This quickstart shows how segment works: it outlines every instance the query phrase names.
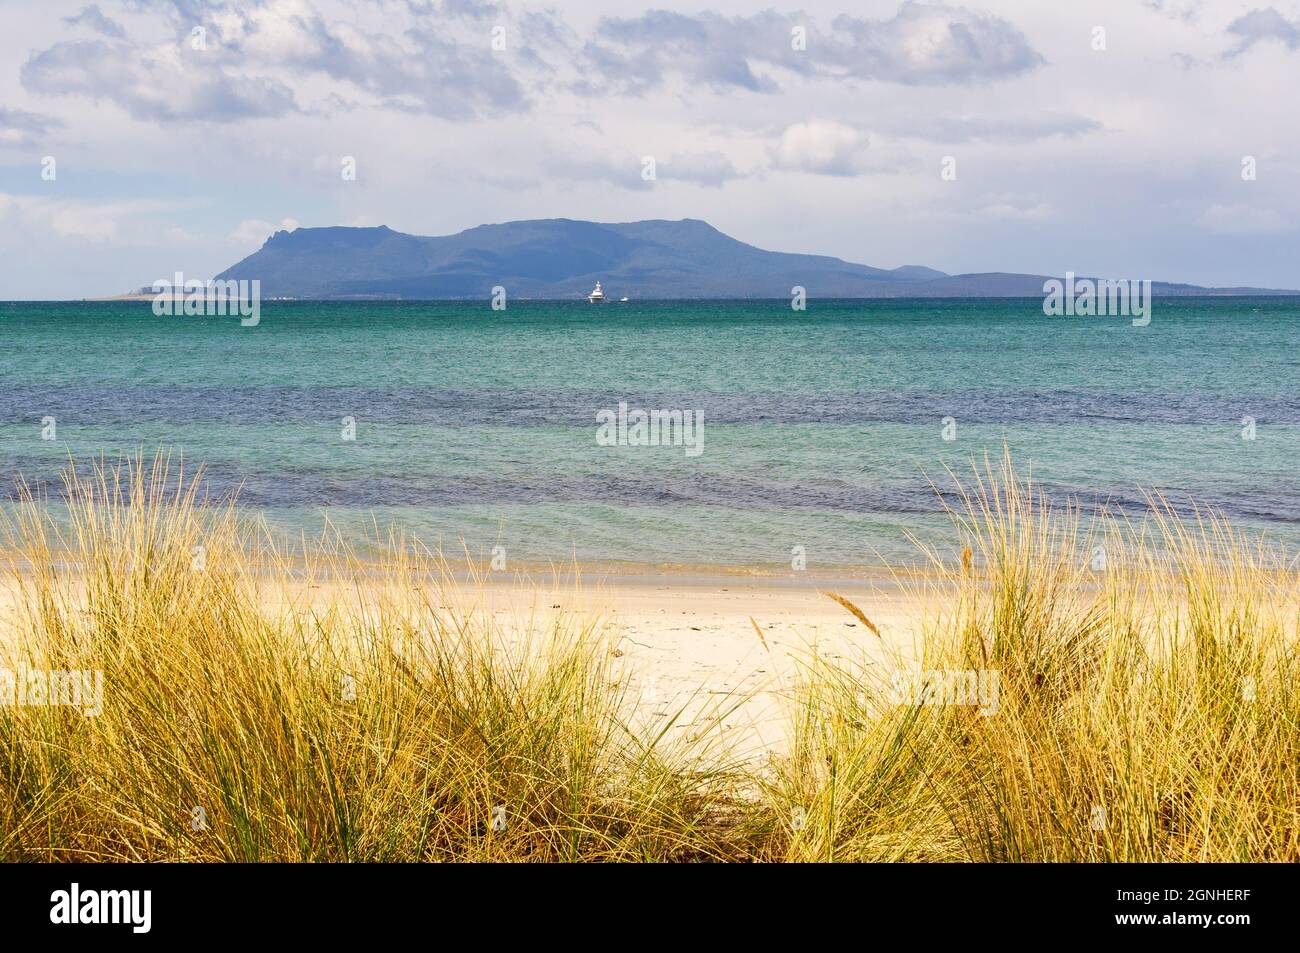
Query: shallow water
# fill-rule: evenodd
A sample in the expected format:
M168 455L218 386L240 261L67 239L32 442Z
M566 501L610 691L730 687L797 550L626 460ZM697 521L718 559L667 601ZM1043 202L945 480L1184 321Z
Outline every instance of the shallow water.
M155 317L148 302L0 304L0 492L12 497L16 475L47 484L69 460L167 447L204 466L213 493L234 493L282 527L315 529L325 517L355 532L367 519L397 523L435 546L486 554L500 544L512 559L788 566L794 546L803 546L810 568L908 561L915 551L906 534L947 539L940 496L951 486L945 467L967 475L972 461L1007 446L1052 497L1140 510L1147 490L1221 509L1239 524L1295 547L1300 531L1300 299L1157 299L1151 325L1138 329L1122 318L1048 318L1034 301L812 301L802 314L780 301L631 303L598 308L584 303L514 302L502 313L483 303L263 302L260 326L245 329L235 318ZM693 457L682 446L598 446L596 414L624 402L645 409L692 410L703 415L703 452ZM344 417L355 418L355 440L343 440Z

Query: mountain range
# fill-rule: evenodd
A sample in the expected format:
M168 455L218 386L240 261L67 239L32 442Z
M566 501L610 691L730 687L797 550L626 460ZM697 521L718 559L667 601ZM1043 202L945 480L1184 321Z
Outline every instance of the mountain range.
M600 280L609 298L789 298L795 285L804 287L811 298L936 297L1040 297L1048 276L1005 273L949 274L922 266L881 269L832 257L767 251L736 240L700 220L651 220L616 224L546 218L479 226L452 235L429 237L406 234L384 226L302 228L274 233L256 252L216 276L219 280L260 279L262 297L329 299L449 299L490 297L495 286L503 286L511 298L580 299ZM1204 288L1192 285L1153 282L1154 295L1294 294L1298 292L1250 288Z

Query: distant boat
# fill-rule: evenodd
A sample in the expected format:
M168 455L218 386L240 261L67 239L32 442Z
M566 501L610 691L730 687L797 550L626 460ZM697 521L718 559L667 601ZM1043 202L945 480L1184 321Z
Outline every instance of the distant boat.
M629 301L629 299L627 296L623 296L620 300L621 303L625 303Z
M605 303L607 299L601 287L601 283L597 281L595 288L589 293L588 298L589 302L595 304Z

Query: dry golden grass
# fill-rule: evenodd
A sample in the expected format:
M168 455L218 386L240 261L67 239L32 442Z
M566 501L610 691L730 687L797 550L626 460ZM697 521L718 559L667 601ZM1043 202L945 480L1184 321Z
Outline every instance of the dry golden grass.
M160 460L68 476L69 517L60 529L36 499L20 505L6 526L21 625L0 667L105 671L104 711L94 718L70 707L0 707L0 860L85 859L235 861L694 859L731 855L730 830L717 822L732 784L704 747L685 752L662 737L645 741L626 726L625 682L593 625L569 621L505 632L487 614L455 609L446 565L395 539L381 565L361 565L337 545L310 547L306 562L288 560L231 506L200 505L194 487ZM311 577L354 582L347 595L307 600Z
M1149 861L1295 861L1300 859L1300 661L1297 657L1297 574L1275 552L1245 539L1215 517L1181 519L1158 497L1143 525L1105 518L1085 528L1074 508L1055 510L1005 461L980 469L952 515L964 549L957 569L935 557L934 614L913 653L889 666L832 666L813 659L795 697L792 757L777 763L764 793L773 824L772 857L816 860ZM919 668L928 673L993 672L999 688L995 714L968 704L898 704L894 675Z
M879 629L865 614L859 607L845 597L833 592L822 593L844 608L863 624L865 628L878 638L882 637Z
M811 656L791 697L788 751L763 763L736 763L712 731L645 733L597 621L567 616L500 621L458 596L446 564L402 538L389 539L379 562L357 560L337 538L288 552L230 503L211 504L163 459L68 474L66 514L31 496L6 512L0 538L18 603L15 632L0 638L0 669L103 670L104 709L93 717L67 706L0 706L0 860L383 861L430 860L1050 860L1179 861L1300 859L1300 665L1296 650L1296 572L1216 518L1181 519L1158 498L1140 524L1108 519L1086 525L1074 509L1053 510L1006 462L980 469L953 514L961 555L955 566L936 556L925 633L888 665L846 665ZM899 671L995 673L996 705L900 694Z

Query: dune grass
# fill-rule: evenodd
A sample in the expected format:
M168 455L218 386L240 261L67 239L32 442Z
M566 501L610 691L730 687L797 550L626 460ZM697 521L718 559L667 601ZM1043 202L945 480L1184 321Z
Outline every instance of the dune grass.
M796 683L785 688L789 745L762 761L736 759L704 716L692 731L646 730L598 620L561 614L502 618L475 605L475 580L457 583L443 559L399 537L387 539L381 559L357 559L338 538L284 548L234 504L200 498L200 482L159 459L68 471L62 516L33 493L6 510L0 530L15 626L0 636L0 671L103 671L103 710L92 716L73 706L0 704L0 860L368 861L771 860L822 861L1294 861L1300 858L1300 678L1294 569L1214 516L1183 518L1158 498L1142 521L1083 520L1074 508L1053 508L1006 461L977 469L951 513L963 559L934 558L923 633L880 663L808 658Z
M1180 517L1166 501L1155 497L1142 523L1103 517L1084 525L1075 507L1054 508L1004 460L978 469L950 513L965 552L956 566L934 554L928 599L936 608L917 644L884 665L831 666L813 659L794 696L791 757L777 763L765 789L765 802L781 833L774 837L775 857L803 860L1138 861L1295 861L1300 858L1300 659L1296 658L1297 575L1278 553L1244 538L1214 515ZM977 672L997 682L996 706L982 706L975 692L943 694L955 677L972 687Z
M159 460L67 476L68 520L60 529L37 499L20 504L7 526L11 581L18 591L20 627L8 653L10 669L104 670L107 685L102 713L90 718L74 707L0 706L0 859L13 860L319 861L691 859L727 856L729 833L716 820L728 797L722 768L704 770L701 749L689 752L692 770L681 770L682 752L661 738L645 741L627 729L625 688L600 633L578 619L544 625L528 618L505 632L491 614L464 607L441 560L395 539L381 564L358 564L341 544L318 544L291 560L230 505L209 505L196 497L196 486Z

